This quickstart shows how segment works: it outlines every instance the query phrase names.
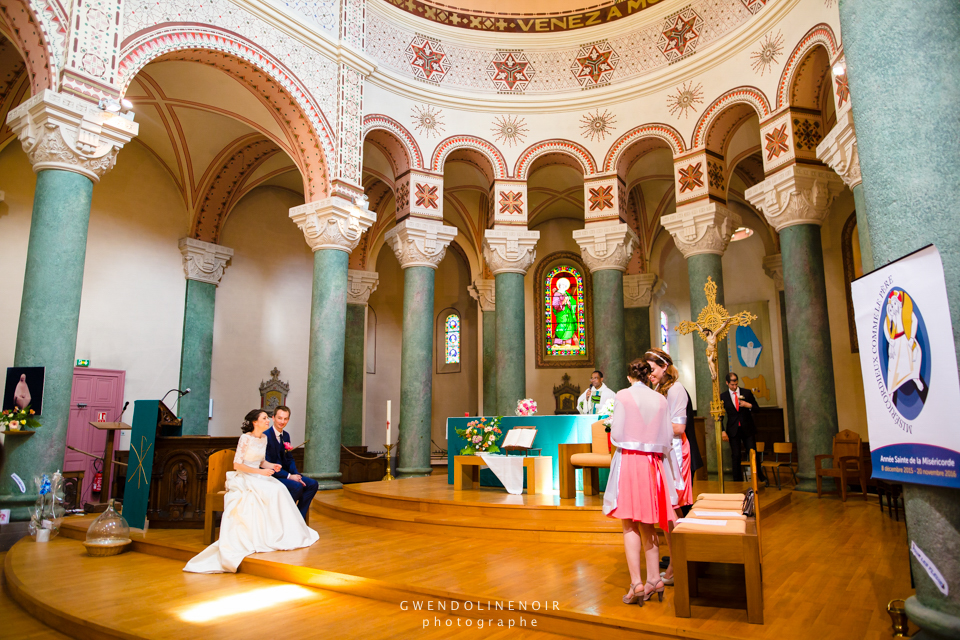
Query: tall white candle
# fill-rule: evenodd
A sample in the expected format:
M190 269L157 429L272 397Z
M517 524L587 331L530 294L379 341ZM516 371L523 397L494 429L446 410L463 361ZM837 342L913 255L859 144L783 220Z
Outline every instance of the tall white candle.
M386 419L386 440L387 444L391 444L391 400L387 400Z

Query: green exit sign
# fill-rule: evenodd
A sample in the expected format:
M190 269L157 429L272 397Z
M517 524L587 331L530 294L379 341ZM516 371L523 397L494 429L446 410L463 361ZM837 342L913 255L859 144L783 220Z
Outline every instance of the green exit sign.
M84 359L77 359L76 362L76 366L79 367L89 367L90 363L90 360Z

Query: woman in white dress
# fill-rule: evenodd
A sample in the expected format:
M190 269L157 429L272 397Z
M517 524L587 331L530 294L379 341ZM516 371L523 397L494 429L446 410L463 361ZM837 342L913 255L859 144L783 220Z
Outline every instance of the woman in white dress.
M286 487L272 476L280 466L265 461L266 439L264 432L271 426L266 410L258 409L248 413L244 421L234 460L234 472L227 472L225 499L219 539L187 563L183 571L199 573L235 572L244 558L250 554L280 550L288 550L310 546L319 539L319 534L307 526Z

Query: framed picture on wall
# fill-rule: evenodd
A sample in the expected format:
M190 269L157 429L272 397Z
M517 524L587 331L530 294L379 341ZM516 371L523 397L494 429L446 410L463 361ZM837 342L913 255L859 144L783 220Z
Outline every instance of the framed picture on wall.
M9 367L7 370L2 409L7 410L21 409L28 406L33 409L37 417L42 416L42 407L44 384L44 367Z

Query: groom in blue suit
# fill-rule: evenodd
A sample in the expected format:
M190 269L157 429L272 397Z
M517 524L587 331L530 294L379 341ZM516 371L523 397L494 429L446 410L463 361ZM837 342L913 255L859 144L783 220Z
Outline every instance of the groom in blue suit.
M267 442L265 458L267 462L279 464L282 468L274 473L273 477L280 481L287 488L305 520L307 522L310 505L318 489L318 482L311 478L302 476L297 469L292 453L289 435L284 429L290 419L290 409L285 406L279 406L274 410L273 421L273 428L266 432Z

